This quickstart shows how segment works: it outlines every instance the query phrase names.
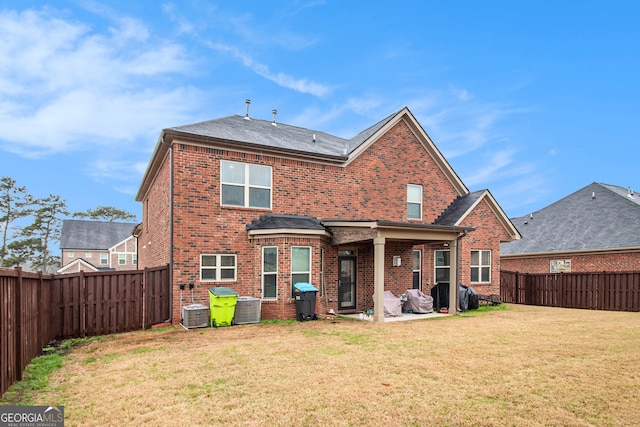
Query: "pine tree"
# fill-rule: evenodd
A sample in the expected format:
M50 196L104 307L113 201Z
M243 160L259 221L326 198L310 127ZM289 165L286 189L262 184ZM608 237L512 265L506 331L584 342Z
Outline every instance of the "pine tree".
M33 197L28 193L26 187L17 187L15 180L10 177L2 177L0 180L0 228L2 231L2 244L0 247L0 265L5 265L5 261L9 254L9 245L15 235L9 233L12 224L17 220L31 215L34 201Z

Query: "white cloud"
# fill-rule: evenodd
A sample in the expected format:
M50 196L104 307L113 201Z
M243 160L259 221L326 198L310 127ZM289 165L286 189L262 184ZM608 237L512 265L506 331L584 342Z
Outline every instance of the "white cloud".
M173 86L166 88L168 76L188 70L190 66L180 45L153 38L142 22L125 17L115 17L113 26L105 33L97 33L85 24L56 17L55 10L40 11L29 10L22 12L0 12L0 76L0 148L32 158L63 151L93 149L97 146L123 147L140 137L148 138L168 123L174 123L199 105L199 94L194 88ZM181 102L186 96L192 101L188 104ZM91 141L92 147L87 147L87 141Z
M333 89L329 86L314 82L306 78L295 78L285 73L280 72L276 73L272 72L267 65L257 62L249 55L237 48L233 46L221 43L205 42L208 47L214 50L228 54L241 61L244 66L260 76L275 83L280 86L293 90L297 92L310 94L318 97L322 97L329 94Z

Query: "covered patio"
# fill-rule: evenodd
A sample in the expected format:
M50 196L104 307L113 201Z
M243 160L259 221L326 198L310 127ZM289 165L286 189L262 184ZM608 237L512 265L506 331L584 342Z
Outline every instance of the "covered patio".
M332 235L331 244L337 246L358 243L372 243L374 248L374 308L371 320L375 322L388 322L426 318L426 314L408 314L395 318L384 318L385 264L386 257L385 246L387 242L403 242L411 246L433 243L447 243L451 253L451 263L448 314L433 313L432 317L456 314L458 295L458 273L459 255L458 251L459 239L474 229L470 227L448 226L414 223L404 223L375 220L371 221L367 220L333 220L323 219L322 224L330 230ZM358 314L354 315L359 318Z

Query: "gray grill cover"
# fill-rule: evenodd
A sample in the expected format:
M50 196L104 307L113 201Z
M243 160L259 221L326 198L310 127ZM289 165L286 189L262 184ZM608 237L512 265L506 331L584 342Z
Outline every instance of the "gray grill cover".
M407 311L411 311L414 313L429 313L433 312L433 297L424 294L421 290L417 289L408 289L405 294L407 299L403 308Z

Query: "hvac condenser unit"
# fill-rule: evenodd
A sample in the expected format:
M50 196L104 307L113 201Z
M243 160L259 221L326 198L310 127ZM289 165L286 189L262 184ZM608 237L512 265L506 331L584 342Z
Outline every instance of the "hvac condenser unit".
M186 328L198 328L205 327L209 326L209 319L210 309L208 306L200 304L192 304L182 308L182 325Z

